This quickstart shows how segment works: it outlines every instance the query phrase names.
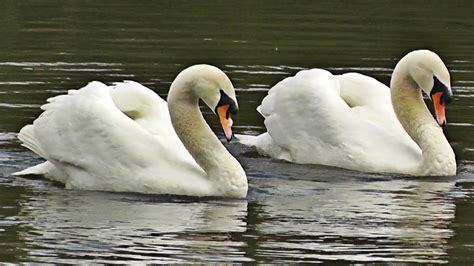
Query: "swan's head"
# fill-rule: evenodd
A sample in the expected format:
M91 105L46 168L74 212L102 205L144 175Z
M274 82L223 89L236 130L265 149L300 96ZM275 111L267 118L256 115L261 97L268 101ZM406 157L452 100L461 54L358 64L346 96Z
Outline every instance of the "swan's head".
M450 82L450 75L447 68L439 56L435 53L428 50L418 50L409 53L399 62L401 63L405 62L409 70L409 74L419 87L430 97L433 102L437 121L439 125L445 125L446 123L445 108L446 104L452 102L453 98Z
M203 64L189 67L181 72L176 78L171 87L171 91L175 87L186 87L190 89L189 93L193 93L197 98L202 100L218 117L226 138L228 142L232 139L233 135L231 127L233 123L231 116L236 114L238 110L238 103L236 97L234 88L230 80L224 72L218 68L213 66Z

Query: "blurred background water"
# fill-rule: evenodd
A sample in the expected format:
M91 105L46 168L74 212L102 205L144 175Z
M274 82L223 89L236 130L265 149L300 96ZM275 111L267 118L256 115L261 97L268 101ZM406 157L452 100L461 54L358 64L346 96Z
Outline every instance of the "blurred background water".
M474 34L474 1L409 1L383 2L372 0L350 1L183 1L1 0L0 8L0 262L88 263L166 262L377 262L474 263L474 102ZM370 75L388 85L392 70L398 59L409 51L417 48L429 48L440 54L450 70L455 100L447 109L448 124L445 132L457 155L458 175L454 177L424 178L370 174L314 165L297 165L261 157L252 150L235 143L227 145L242 163L249 176L250 191L246 200L204 199L165 196L65 190L62 186L43 179L12 178L10 173L42 161L37 156L21 147L15 133L40 114L40 106L47 98L85 85L88 81L97 80L107 83L124 80L137 80L165 98L171 82L180 70L194 63L211 63L228 73L236 88L241 109L234 121L236 133L258 134L264 131L263 120L255 110L273 84L302 69L316 67L329 69L334 73L355 71ZM222 137L215 118L206 110L206 119Z

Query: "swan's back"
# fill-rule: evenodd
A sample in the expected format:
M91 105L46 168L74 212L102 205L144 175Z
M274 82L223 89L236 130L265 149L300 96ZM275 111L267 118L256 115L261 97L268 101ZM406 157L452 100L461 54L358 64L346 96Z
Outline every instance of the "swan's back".
M258 137L271 150L271 142L285 153L281 158L300 163L314 163L370 171L392 171L399 168L402 163L408 168L414 167L421 157L419 149L406 133L398 122L391 106L389 88L372 78L359 74L352 73L334 77L330 72L320 69L312 69L298 72L295 76L287 78L275 85L264 99L258 110L265 118L265 125L268 132ZM258 147L257 139L252 144Z

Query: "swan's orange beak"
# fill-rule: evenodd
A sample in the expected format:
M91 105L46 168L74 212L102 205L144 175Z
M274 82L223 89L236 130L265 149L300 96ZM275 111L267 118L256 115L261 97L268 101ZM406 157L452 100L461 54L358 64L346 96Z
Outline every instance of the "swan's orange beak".
M225 105L219 106L217 109L217 114L219 118L222 127L224 131L225 136L228 142L230 142L233 136L232 130L231 127L233 122L231 118L231 115L229 111L230 105L226 104Z
M432 96L432 100L434 105L435 113L437 121L440 126L444 126L446 124L445 107L445 103L443 99L443 91L438 91L440 92L433 93Z

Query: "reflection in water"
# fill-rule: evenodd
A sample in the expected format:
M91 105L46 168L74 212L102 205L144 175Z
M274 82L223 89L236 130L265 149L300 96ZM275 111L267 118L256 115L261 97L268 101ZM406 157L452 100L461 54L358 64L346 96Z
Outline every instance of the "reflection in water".
M253 179L253 186L259 193L253 195L261 205L261 213L263 220L257 227L258 232L264 235L266 239L274 239L261 244L259 255L265 257L269 256L280 262L291 261L297 258L308 262L321 260L386 261L439 262L447 260L446 243L454 232L448 227L454 216L454 206L451 194L454 188L454 181L448 178L434 182L424 179L402 178L391 178L387 176L371 175L316 166L293 165L269 160L265 166L258 168L251 158L243 165L252 171L263 171L265 176L277 175L277 178L259 177ZM295 175L290 179L283 177L290 173ZM260 172L254 172L254 175L264 175Z
M22 187L3 186L3 179L0 174L0 254L0 261L4 262L7 261L13 262L18 261L22 256L24 259L29 251L25 248L25 243L19 236L19 232L26 226L18 215L18 212L22 205L32 193L30 189Z
M247 201L227 201L189 202L178 200L148 197L143 195L65 191L55 191L32 199L22 207L20 215L27 219L29 230L22 232L21 237L34 252L30 253L29 260L48 262L71 262L70 258L90 258L97 262L106 262L137 259L146 261L179 262L200 257L221 261L246 261L238 250L242 244L232 241L230 233L245 232L247 207Z
M148 262L223 261L241 262L253 261L268 262L312 262L338 260L363 261L447 262L447 243L454 233L449 226L454 217L454 182L447 178L434 182L422 179L402 178L389 178L385 176L359 174L355 172L315 166L295 165L267 159L260 165L255 163L257 159L241 157L246 167L250 168L250 185L249 202L217 199L200 200L185 198L99 192L71 191L52 187L49 182L41 181L43 188L21 204L18 216L22 229L18 231L19 239L27 245L22 249L28 253L27 261L74 263L78 259L104 263L138 260ZM26 185L33 180L22 180ZM297 173L290 178L284 176Z
M444 245L453 232L446 227L454 216L452 203L446 201L443 196L435 196L439 193L445 194L452 184L440 184L434 187L428 183L395 181L371 182L364 184L345 183L339 184L320 184L313 194L299 195L289 201L274 195L264 208L266 214L270 217L278 217L279 222L275 224L267 223L262 224L263 230L274 235L288 235L283 243L277 242L264 245L269 252L279 246L282 252L278 258L287 259L299 253L306 253L306 259L334 260L338 259L366 261L381 261L385 260L396 261L438 261L446 258ZM302 192L293 190L294 195Z
M474 246L472 242L474 238L474 232L473 228L474 222L474 211L473 207L474 193L474 182L460 182L456 185L461 189L457 192L462 195L455 200L456 209L455 213L455 217L450 226L456 233L450 238L447 246L449 247L448 253L450 259L450 263L468 265L474 261Z

